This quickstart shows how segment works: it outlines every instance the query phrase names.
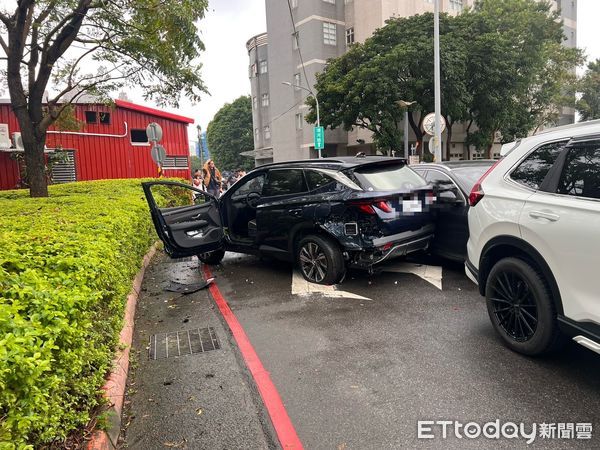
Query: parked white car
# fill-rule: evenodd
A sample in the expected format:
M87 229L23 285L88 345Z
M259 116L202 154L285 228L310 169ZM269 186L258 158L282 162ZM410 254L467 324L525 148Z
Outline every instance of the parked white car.
M504 156L475 185L470 195L469 225L470 233L467 249L466 274L479 285L481 295L485 295L489 315L495 329L511 349L529 355L543 354L558 348L564 336L570 336L578 343L600 354L600 119L552 129L503 147Z

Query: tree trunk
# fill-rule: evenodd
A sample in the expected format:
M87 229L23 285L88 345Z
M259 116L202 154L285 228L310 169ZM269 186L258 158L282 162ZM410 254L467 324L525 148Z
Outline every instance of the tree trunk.
M30 197L48 197L48 182L46 174L46 166L44 152L46 136L28 136L22 132L27 179L30 189Z
M450 160L451 143L452 133L452 125L451 121L446 118L447 127L447 131L446 152L446 160ZM442 159L444 159L443 156Z
M422 156L423 154L423 134L421 131L422 117L421 113L419 120L418 125L415 123L412 112L409 112L408 117L410 125L415 135L416 139L416 151L417 155Z

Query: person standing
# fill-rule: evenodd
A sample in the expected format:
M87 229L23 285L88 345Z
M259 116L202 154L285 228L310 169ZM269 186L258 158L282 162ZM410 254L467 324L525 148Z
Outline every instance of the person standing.
M203 170L203 175L204 185L208 193L211 194L217 198L219 197L221 190L222 177L220 171L216 167L213 160L209 159L205 164Z

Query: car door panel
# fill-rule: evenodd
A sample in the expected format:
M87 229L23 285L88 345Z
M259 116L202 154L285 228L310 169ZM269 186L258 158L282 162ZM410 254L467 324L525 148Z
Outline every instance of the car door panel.
M310 198L308 194L303 172L301 169L272 169L268 173L263 196L257 208L256 216L257 232L257 243L264 248L273 248L273 251L287 251L291 254L293 250L290 246L290 238L301 223L311 222L314 217L314 206L309 208Z
M559 162L562 166L552 181L544 184L544 188L551 192L537 191L527 200L519 221L523 238L539 250L552 271L561 292L562 302L565 316L576 321L592 321L600 325L600 301L597 296L600 291L600 281L597 275L598 256L600 252L599 232L600 228L600 140L593 139L568 145Z
M223 248L224 242L218 200L207 193L181 183L164 181L142 183L145 195L151 210L152 217L157 233L165 246L165 250L171 257L183 257ZM181 190L175 195L162 195L169 190ZM174 207L173 202L177 203Z
M465 196L455 182L446 174L438 170L432 169L426 172L424 178L436 186L440 191L438 198L438 205L435 234L432 244L432 252L443 257L455 260L464 261L466 258L466 244L469 238L468 219L468 207Z

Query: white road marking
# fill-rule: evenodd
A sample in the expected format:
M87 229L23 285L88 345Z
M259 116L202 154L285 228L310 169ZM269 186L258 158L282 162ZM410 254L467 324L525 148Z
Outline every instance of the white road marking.
M382 271L386 272L403 273L410 273L418 276L436 287L440 290L442 290L442 267L425 265L403 262L397 262L381 267Z
M307 296L313 294L318 294L332 298L346 298L364 300L372 300L372 299L349 292L338 289L337 286L330 286L317 284L306 281L302 275L296 270L294 269L292 279L292 295Z

